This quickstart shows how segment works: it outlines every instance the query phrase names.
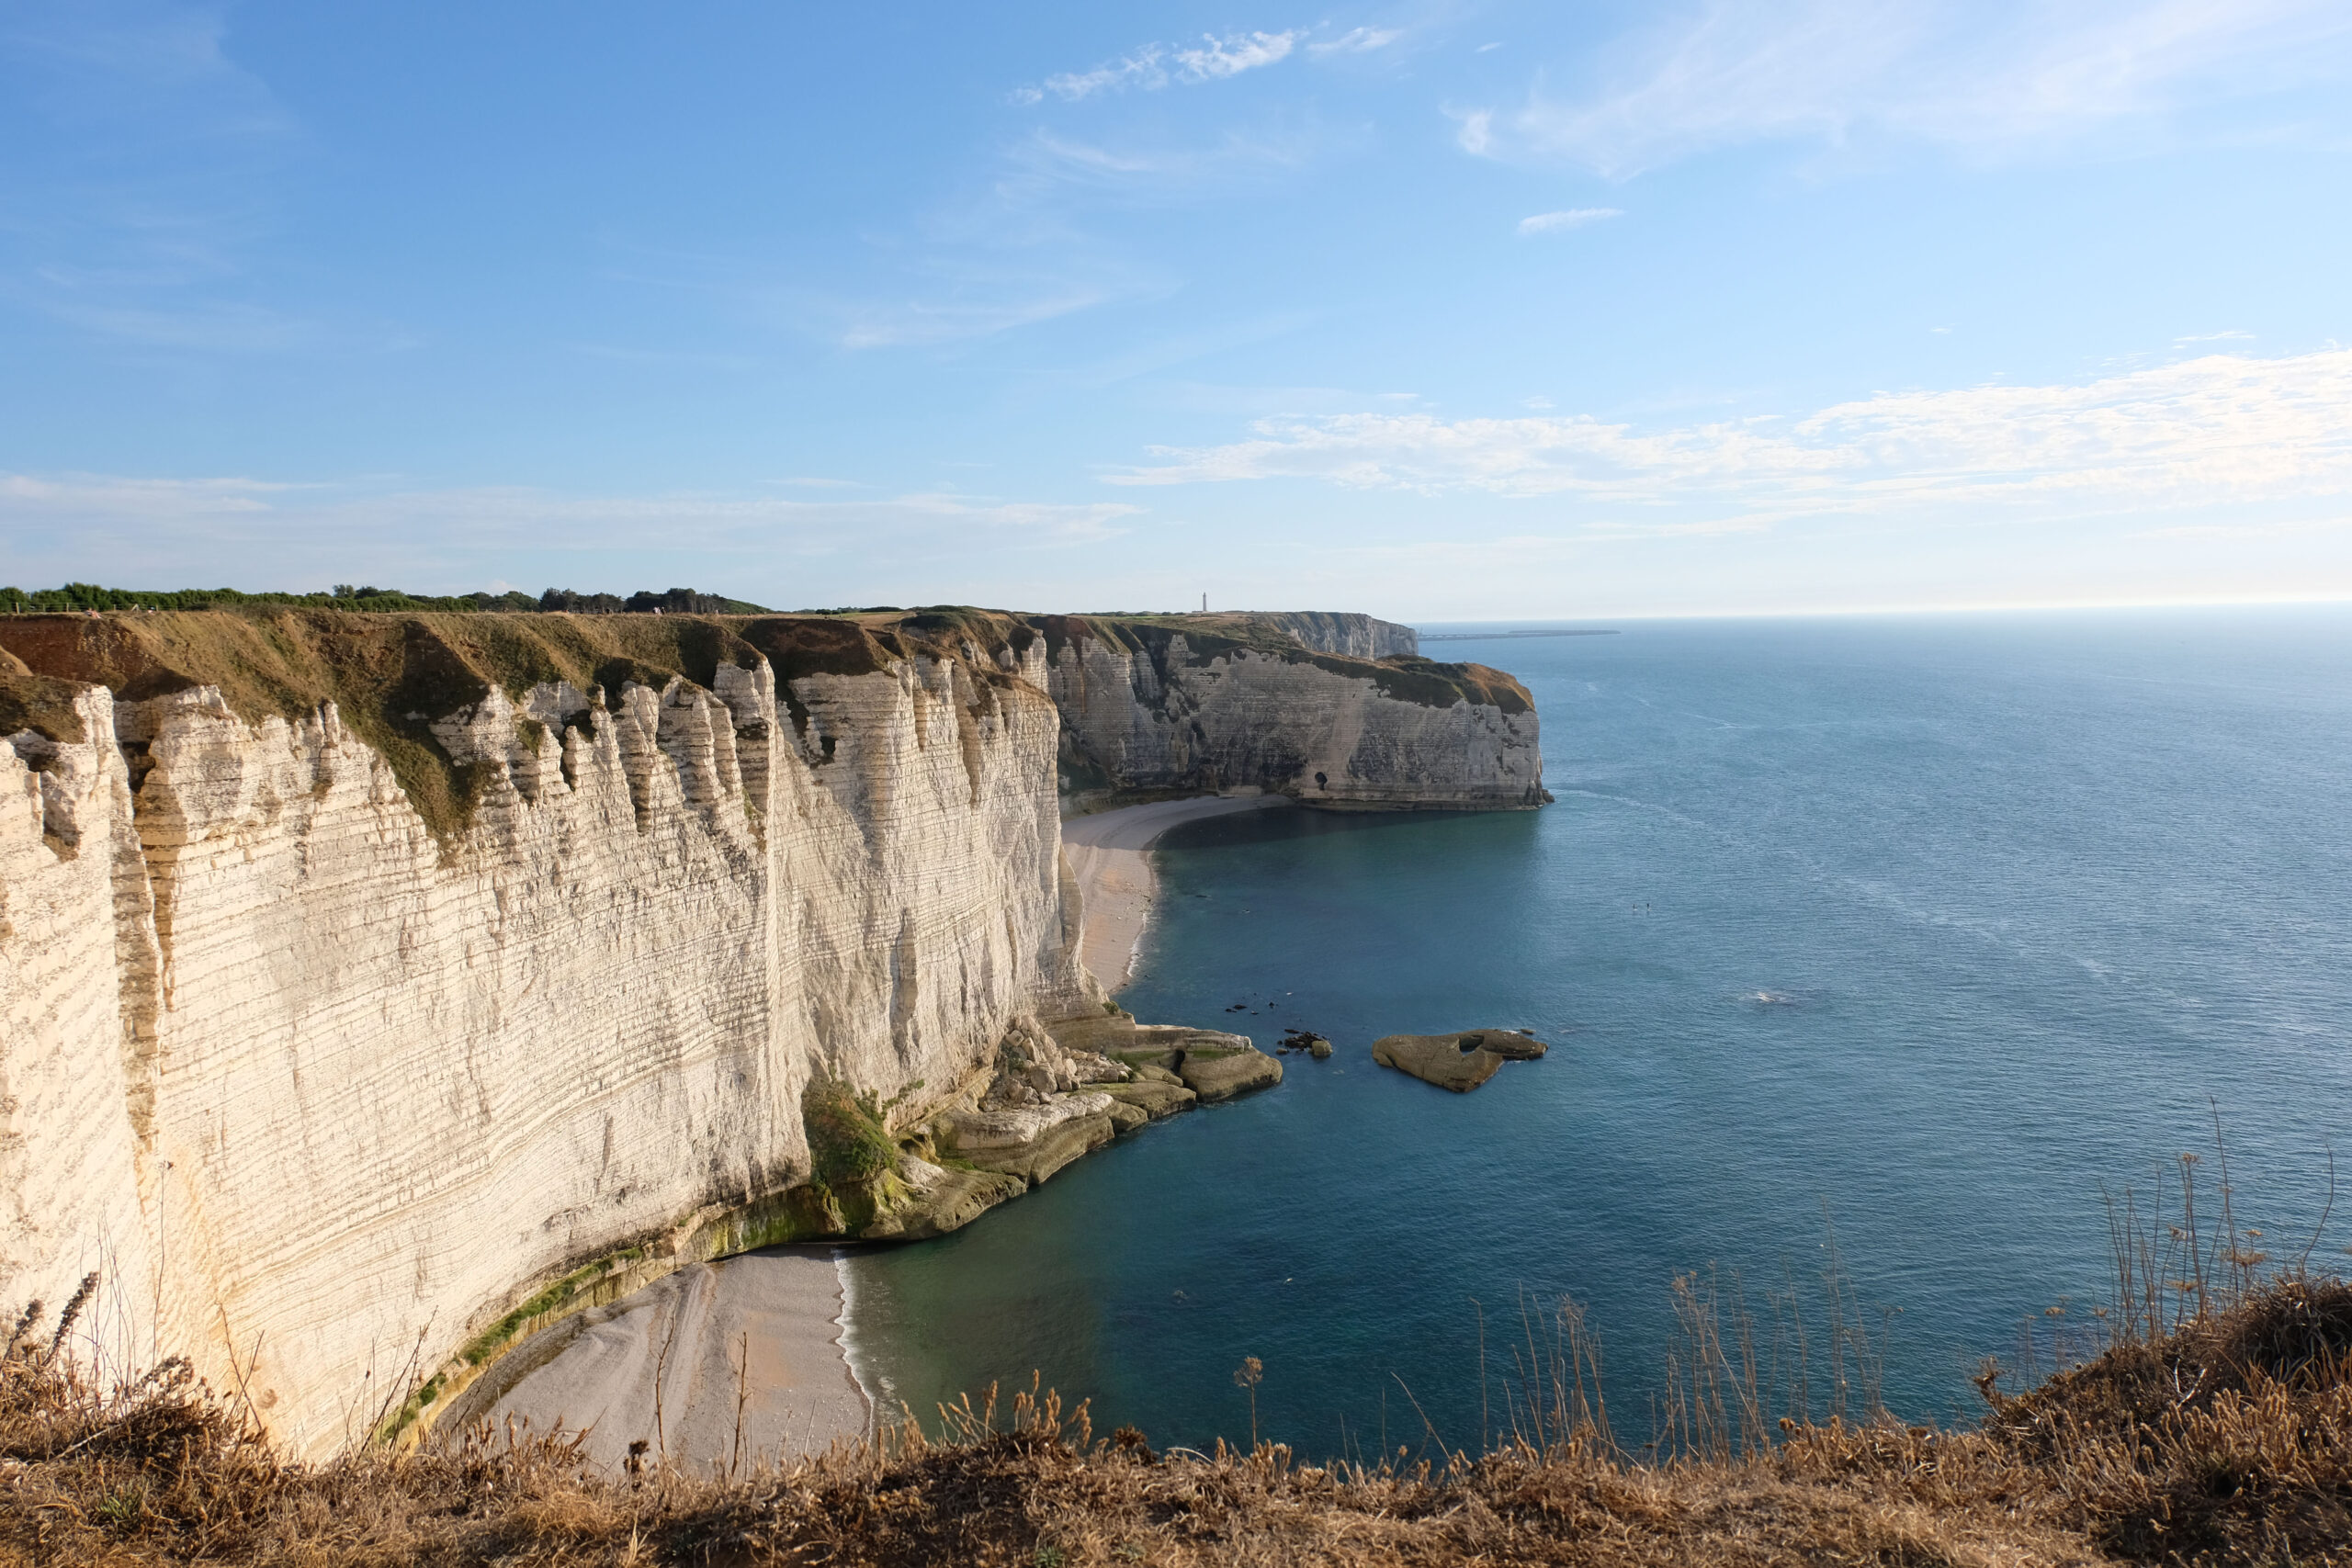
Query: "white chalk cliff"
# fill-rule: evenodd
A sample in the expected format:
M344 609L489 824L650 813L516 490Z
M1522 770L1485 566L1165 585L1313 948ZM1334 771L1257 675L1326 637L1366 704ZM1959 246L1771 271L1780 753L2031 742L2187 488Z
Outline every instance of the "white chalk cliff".
M583 674L523 682L498 670L449 711L360 721L351 704L292 702L287 677L204 680L205 616L87 623L52 617L1 622L0 718L25 721L0 747L0 1303L62 1303L90 1270L104 1275L95 1343L121 1364L182 1353L217 1387L239 1387L279 1441L313 1456L367 1438L426 1379L460 1379L486 1332L526 1326L551 1282L610 1295L691 1258L777 1237L781 1202L811 1170L801 1100L813 1077L853 1086L914 1115L967 1085L1018 1020L1101 1011L1103 993L1075 958L1080 917L1060 855L1056 773L1074 733L1177 769L1179 718L1108 733L1101 688L1143 678L1080 637L1054 663L1046 638L1007 618L930 638L864 639L861 658L785 656L811 622L763 622L776 660L729 639L697 681L623 660L604 687ZM1177 714L1265 760L1259 783L1344 779L1324 793L1383 804L1532 804L1535 719L1464 700L1443 709L1381 694L1374 678L1243 653L1180 678ZM475 660L568 617L453 617L408 621L409 687L426 656ZM395 762L435 749L469 809L431 824ZM333 615L281 627L275 646L331 647ZM260 652L221 664L250 676Z
M1498 672L1396 656L1326 657L1324 645L1394 646L1413 634L1367 617L1259 616L1261 631L1249 639L1171 625L1072 620L1050 649L1047 685L1063 716L1063 781L1072 789L1201 791L1256 787L1328 807L1521 809L1544 803L1537 715L1523 687ZM1268 631L1317 639L1306 647ZM1369 623L1361 627L1318 626L1345 620Z

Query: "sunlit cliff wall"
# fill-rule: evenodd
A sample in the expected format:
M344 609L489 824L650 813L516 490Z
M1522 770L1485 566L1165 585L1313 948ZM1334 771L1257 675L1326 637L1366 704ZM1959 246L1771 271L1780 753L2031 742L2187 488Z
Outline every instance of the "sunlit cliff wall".
M62 1302L91 1269L105 1274L92 1344L122 1362L182 1352L218 1387L240 1386L277 1438L314 1455L365 1435L424 1376L565 1269L630 1247L649 1251L808 1177L800 1094L814 1074L920 1102L965 1080L1018 1016L1096 1009L1102 993L1074 958L1080 919L1059 852L1057 763L1109 705L1092 683L1145 691L1091 633L1064 640L1013 616L934 626L560 616L371 617L291 614L1 619L0 745L0 1302ZM1222 738L1216 765L1272 783L1331 764L1358 798L1391 804L1529 804L1515 714L1458 699L1441 708L1378 694L1374 675L1240 650L1170 668L1186 707L1136 698L1165 728L1172 712ZM1183 778L1183 745L1159 739L1156 777Z
M1325 807L1367 808L1523 809L1544 804L1538 718L1527 691L1510 676L1480 666L1439 664L1409 656L1336 658L1296 645L1287 622L1357 620L1369 626L1322 628L1331 640L1391 641L1369 617L1229 616L1194 626L1188 617L1148 622L1076 617L1052 624L1046 683L1063 716L1063 772L1075 786L1127 791L1260 788Z

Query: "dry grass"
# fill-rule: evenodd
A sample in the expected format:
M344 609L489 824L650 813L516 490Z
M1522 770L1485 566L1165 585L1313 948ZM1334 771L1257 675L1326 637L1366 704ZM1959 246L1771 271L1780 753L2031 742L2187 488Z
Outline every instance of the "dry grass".
M2352 1283L2306 1272L2311 1246L2274 1265L2232 1213L2225 1167L2213 1213L2199 1214L2199 1160L2184 1156L2173 1201L2144 1220L2128 1195L2115 1209L2116 1298L2090 1316L2098 1351L2012 1396L1990 1359L1977 1379L1989 1410L1980 1427L1945 1432L1895 1422L1877 1405L1875 1340L1831 1255L1826 1327L1806 1328L1792 1280L1757 1322L1737 1282L1685 1275L1670 1286L1678 1330L1650 1441L1637 1456L1612 1431L1599 1345L1573 1301L1480 1338L1501 1438L1486 1454L1399 1451L1374 1463L1306 1463L1283 1444L1157 1454L1130 1428L1098 1440L1086 1412L1037 1389L946 1409L931 1435L912 1421L787 1469L699 1477L635 1459L617 1479L587 1470L573 1441L481 1426L412 1455L370 1449L320 1466L285 1462L259 1435L249 1408L200 1386L178 1361L103 1386L71 1351L95 1275L47 1329L36 1305L0 1345L0 1562L343 1565L935 1564L1327 1564L1345 1568L1453 1564L2023 1564L2105 1562L2352 1565Z
M705 1480L651 1469L614 1480L584 1472L571 1444L478 1429L445 1450L396 1458L374 1450L313 1467L277 1459L234 1404L195 1384L175 1362L102 1390L76 1369L67 1333L27 1317L0 1358L0 1560L41 1563L529 1564L1167 1564L1736 1563L2352 1562L2352 1285L2287 1277L2154 1337L2137 1337L2014 1399L2000 1395L1982 1429L1948 1433L1877 1422L1777 1423L1770 1441L1644 1464L1610 1444L1582 1393L1519 1417L1520 1436L1487 1454L1373 1467L1305 1464L1285 1446L1158 1456L1132 1431L1097 1440L1083 1411L1035 1392L953 1411L944 1440L909 1427L785 1472Z

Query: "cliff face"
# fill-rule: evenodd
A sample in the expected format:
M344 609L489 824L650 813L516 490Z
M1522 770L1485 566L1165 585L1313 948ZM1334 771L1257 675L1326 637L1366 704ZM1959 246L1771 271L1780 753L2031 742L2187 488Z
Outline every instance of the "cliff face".
M1418 633L1411 627L1359 614L1318 612L1274 612L1240 615L1230 617L1243 637L1260 628L1287 637L1311 651L1370 660L1398 657L1410 658L1419 655ZM1214 622L1220 617L1185 617Z
M153 1038L137 1029L122 1005L125 978L153 974L153 919L130 817L127 769L112 745L113 702L106 689L82 687L46 705L45 727L63 743L27 727L0 750L0 1277L11 1297L62 1305L89 1270L151 1284L156 1273L139 1178L141 1132L153 1122ZM146 1351L152 1341L135 1343L120 1314L101 1322L111 1349ZM141 1324L151 1319L143 1303L130 1304Z
M1063 775L1072 789L1182 792L1254 786L1328 807L1521 809L1544 804L1538 717L1526 690L1509 675L1476 665L1441 664L1409 656L1361 659L1317 653L1291 640L1289 622L1357 617L1225 617L1224 627L1192 626L1193 617L1145 621L1091 617L1045 623L1050 646L1046 684L1063 717ZM1368 628L1323 627L1377 643L1382 624L1364 617Z
M1015 616L916 616L884 626L833 620L526 616L371 617L293 614L1 619L0 776L0 1302L62 1301L87 1270L105 1271L101 1339L123 1356L185 1353L217 1387L241 1386L277 1438L313 1455L368 1434L425 1378L459 1378L526 1320L577 1289L614 1293L679 1257L777 1239L811 1169L802 1099L820 1077L893 1105L896 1127L966 1087L1024 1016L1100 1012L1102 992L1074 957L1080 919L1059 852L1057 759L1079 734L1129 747L1149 778L1331 776L1331 796L1404 804L1527 803L1534 716L1459 701L1442 709L1375 694L1378 678L1321 653L1287 660L1237 647L1200 660L1172 635L1145 660Z
M514 1303L520 1286L805 1178L801 1090L818 1071L884 1095L966 1076L1019 1013L1091 1005L1096 992L1068 950L1051 766L1057 719L1036 690L918 655L865 673L808 673L780 710L769 664L717 666L712 685L626 683L605 704L563 681L487 694L431 726L476 796L464 831L437 841L379 751L356 739L330 702L305 719L237 715L206 684L117 705L103 686L83 691L84 741L0 748L6 961L6 1296L62 1303L84 1270L106 1264L114 1313L228 1387L232 1357L277 1436L314 1453L371 1426L367 1391L417 1378Z

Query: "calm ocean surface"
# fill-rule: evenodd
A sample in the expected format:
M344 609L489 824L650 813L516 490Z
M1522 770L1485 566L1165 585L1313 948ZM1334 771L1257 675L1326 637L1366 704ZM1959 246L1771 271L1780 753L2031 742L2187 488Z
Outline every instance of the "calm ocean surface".
M952 1237L853 1258L853 1345L887 1395L914 1406L1029 1372L1165 1445L1248 1437L1250 1406L1231 1374L1245 1356L1263 1360L1260 1428L1311 1455L1420 1438L1407 1388L1447 1442L1476 1443L1481 1424L1478 1305L1498 1369L1523 1292L1571 1293L1600 1331L1620 1436L1645 1439L1677 1270L1739 1270L1756 1297L1791 1279L1815 1302L1831 1236L1869 1320L1886 1328L1886 1404L1915 1420L1968 1416L1967 1373L2064 1297L2080 1313L2106 1275L2101 1184L2147 1186L2168 1157L2211 1145L2217 1103L2243 1219L2299 1253L2324 1202L2326 1144L2344 1144L2346 1194L2312 1259L2344 1266L2352 1193L2352 612L2273 610L1629 624L1616 636L1431 644L1430 653L1510 668L1537 696L1553 806L1538 813L1357 818L1291 810L1198 823L1161 841L1163 899L1126 1003L1142 1018L1237 1028L1269 1048L1294 1024L1330 1035L1332 1061L1292 1057L1277 1090L1146 1129ZM1532 1026L1555 1048L1462 1098L1373 1066L1374 1037L1486 1024Z

